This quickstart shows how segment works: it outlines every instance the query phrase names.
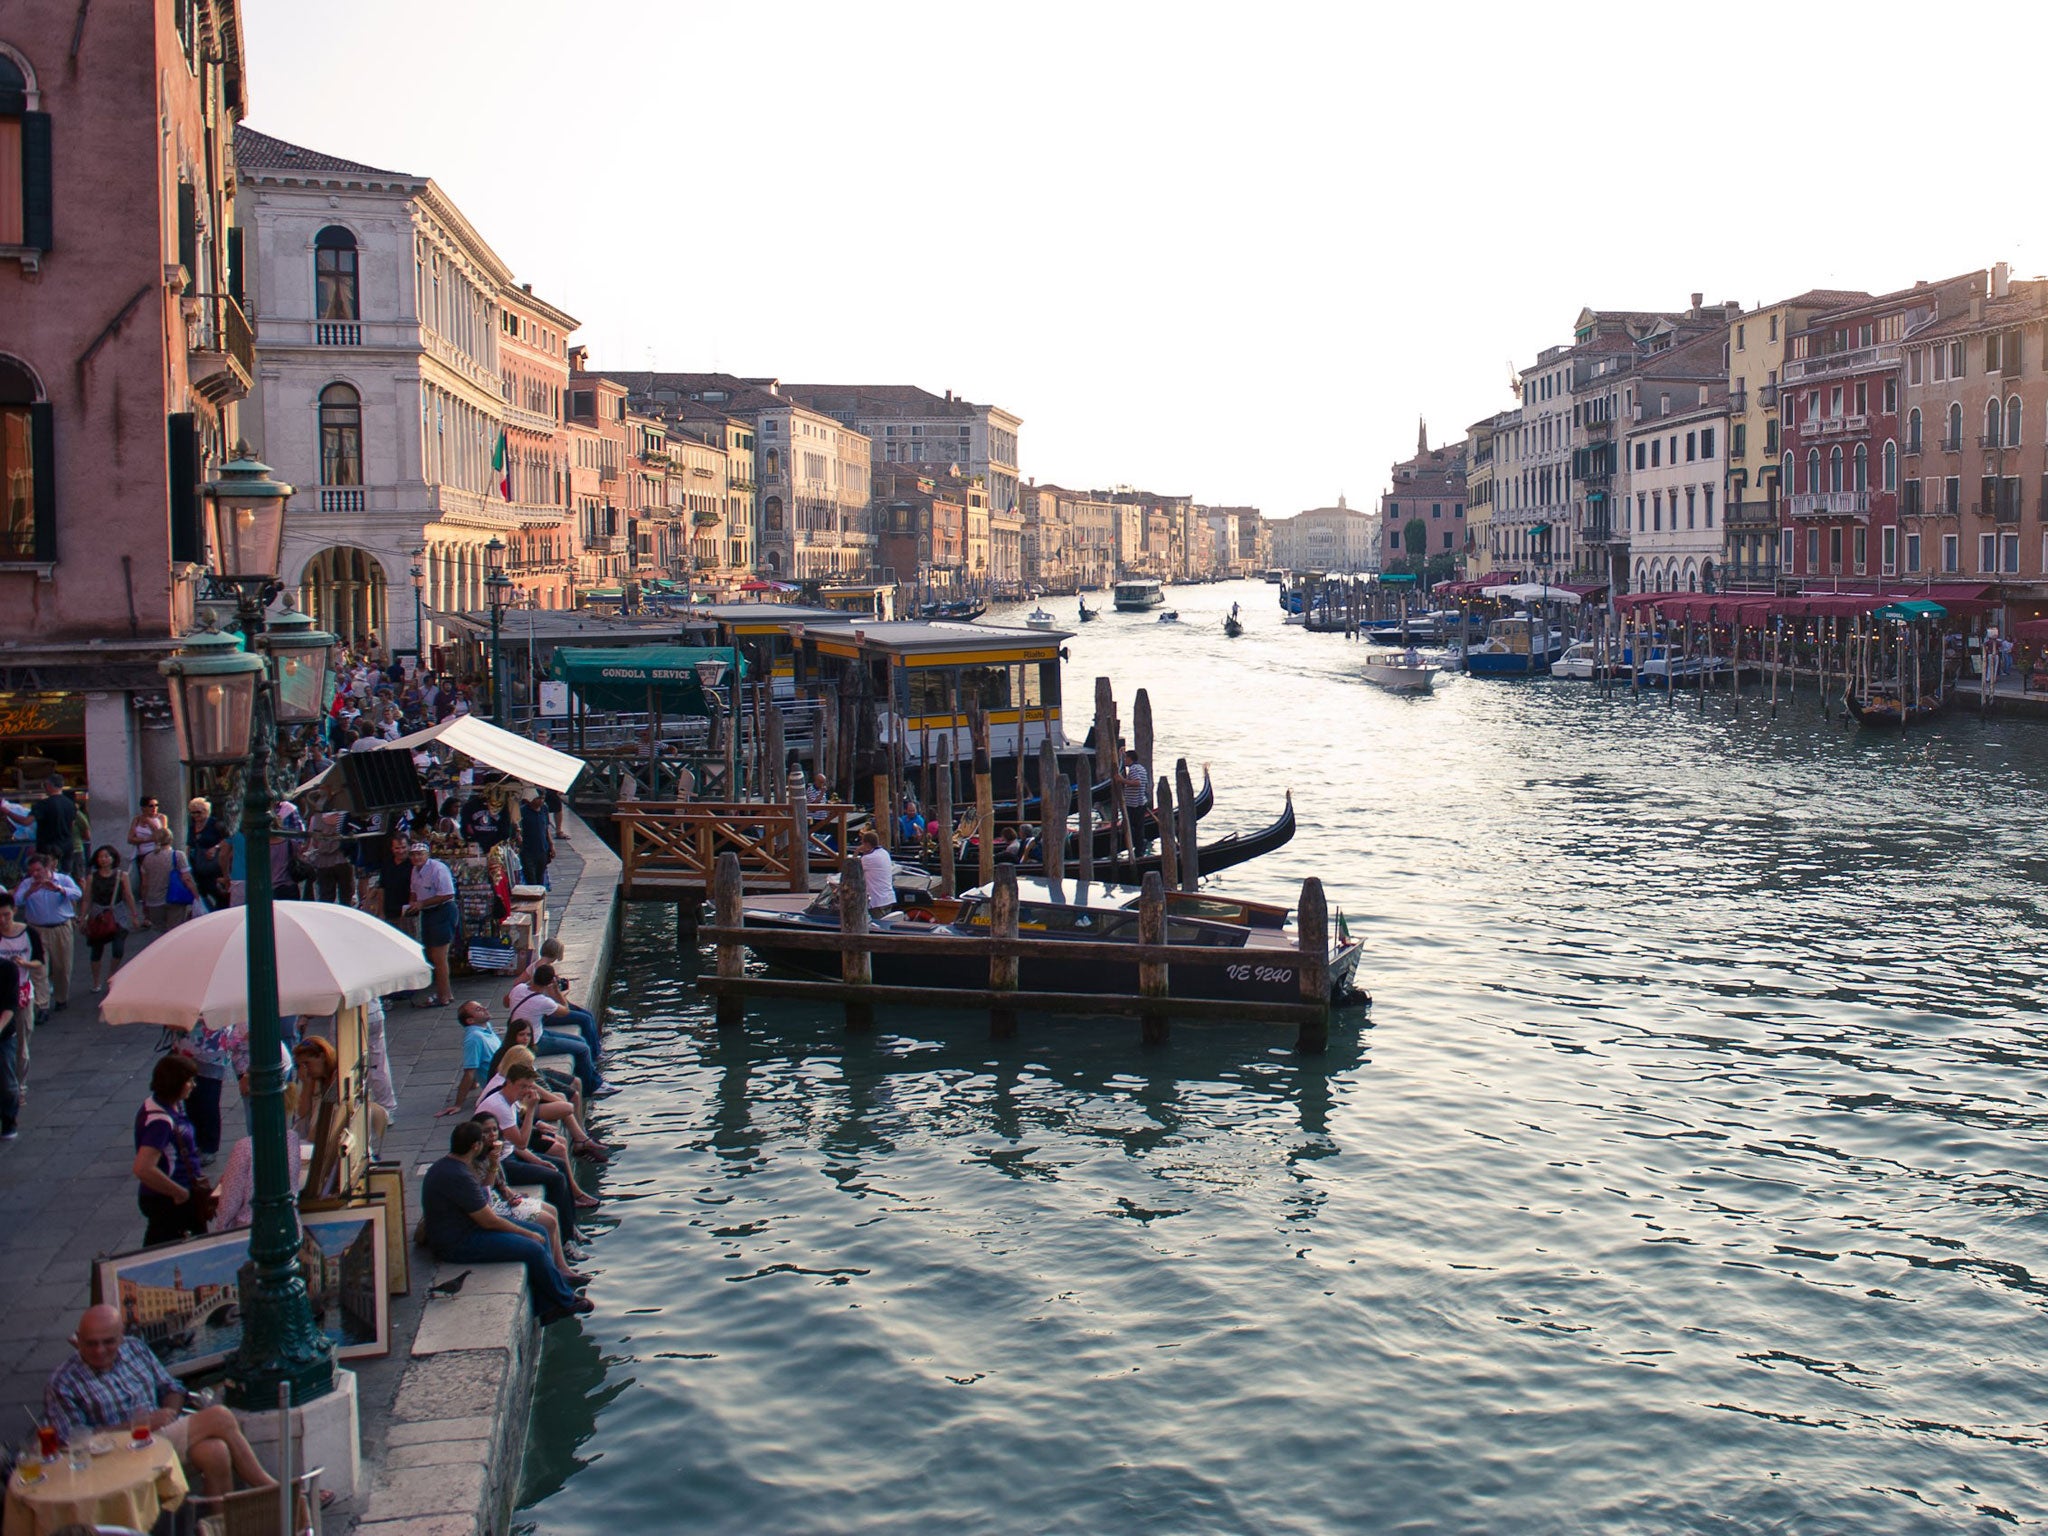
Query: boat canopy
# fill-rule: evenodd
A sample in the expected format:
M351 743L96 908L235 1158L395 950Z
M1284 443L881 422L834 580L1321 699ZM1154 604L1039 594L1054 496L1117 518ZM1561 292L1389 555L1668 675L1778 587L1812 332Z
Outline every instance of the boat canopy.
M657 694L663 713L705 715L709 712L696 671L699 661L714 660L737 666L742 680L748 673L744 655L730 647L641 646L628 648L598 647L557 649L550 666L550 676L573 687L588 707L604 710L648 710Z

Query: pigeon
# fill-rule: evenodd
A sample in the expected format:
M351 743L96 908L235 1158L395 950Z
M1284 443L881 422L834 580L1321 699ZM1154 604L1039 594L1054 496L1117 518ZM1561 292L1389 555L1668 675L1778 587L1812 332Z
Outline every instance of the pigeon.
M459 1293L472 1271L466 1269L449 1279L435 1284L428 1288L427 1296L442 1298L451 1297Z

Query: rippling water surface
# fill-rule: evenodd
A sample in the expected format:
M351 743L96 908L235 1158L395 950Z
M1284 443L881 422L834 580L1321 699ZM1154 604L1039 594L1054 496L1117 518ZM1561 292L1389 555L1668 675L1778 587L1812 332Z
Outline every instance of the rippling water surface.
M1083 733L1096 674L1150 690L1163 754L1211 764L1218 795L1207 833L1268 822L1291 787L1302 819L1292 847L1220 878L1220 889L1285 900L1314 872L1368 947L1360 978L1377 1000L1312 1061L1261 1030L1179 1027L1168 1048L1140 1051L1134 1022L1027 1020L1015 1042L989 1043L985 1018L903 1010L862 1041L799 1007L756 1007L744 1041L719 1038L659 908L635 915L611 1002L622 1095L605 1112L632 1147L605 1182L616 1227L595 1244L597 1316L549 1335L519 1520L539 1532L1918 1532L2042 1525L2044 1327L2043 873L2048 873L2048 726L1957 716L1901 739L1822 720L1810 685L1772 719L1755 694L1698 709L1581 684L1451 681L1431 699L1391 698L1356 680L1359 645L1282 628L1271 587L1173 589L1182 626L1108 614L1070 642L1069 726ZM1236 599L1251 628L1228 642L1219 615Z

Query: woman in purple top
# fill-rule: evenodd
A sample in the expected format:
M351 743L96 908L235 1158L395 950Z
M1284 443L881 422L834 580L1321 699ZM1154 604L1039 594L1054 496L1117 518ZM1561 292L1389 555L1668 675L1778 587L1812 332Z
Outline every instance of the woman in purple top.
M137 1112L133 1131L136 1149L133 1170L139 1184L138 1205L146 1220L144 1247L177 1241L205 1231L210 1211L201 1209L206 1203L195 1131L182 1106L199 1074L196 1065L187 1057L172 1055L159 1059L151 1075L151 1093Z

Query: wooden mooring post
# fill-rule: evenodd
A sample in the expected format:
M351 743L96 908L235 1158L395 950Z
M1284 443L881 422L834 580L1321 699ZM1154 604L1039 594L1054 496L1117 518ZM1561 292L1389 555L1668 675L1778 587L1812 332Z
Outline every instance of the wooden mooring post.
M1162 779L1158 782L1156 792L1156 820L1160 851L1160 871L1168 884L1179 887L1178 835L1179 822L1175 810L1174 792L1171 785Z
M1169 969L1165 962L1146 960L1139 965L1139 994L1142 1001L1153 1005L1141 1014L1141 1042L1147 1046L1164 1044L1169 1036L1170 1016L1165 1007L1169 991ZM1141 946L1164 946L1167 941L1165 902L1165 884L1159 872L1147 872L1143 879L1139 910L1139 942ZM1162 835L1162 849L1171 847L1171 833Z
M956 894L953 792L953 766L951 758L952 733L949 729L939 737L937 744L938 759L935 780L937 815L941 831L938 841L940 872L940 897L950 898Z
M864 866L857 857L847 859L842 866L840 877L839 906L841 932L848 936L866 935L870 927ZM841 953L842 981L849 987L864 988L872 985L872 953L864 948L849 947ZM845 1003L845 1024L848 1031L867 1031L873 1028L873 1004L864 997L849 997Z
M1002 994L1017 992L1021 961L1016 954L998 954L990 957L989 968L990 989L1000 999L990 1011L990 1038L1007 1040L1017 1033L1017 1011L1000 1000ZM996 938L1013 940L1018 937L1019 912L1016 867L1006 863L996 871L991 904L991 935Z
M1176 760L1175 775L1178 821L1180 891L1190 893L1199 890L1199 857L1195 795L1187 762L1184 757Z
M1076 815L1077 837L1077 879L1084 888L1092 883L1094 831L1093 808L1094 784L1092 765L1083 764L1088 777L1080 787Z
M714 891L715 920L719 930L735 934L743 925L743 880L737 854L726 851L715 864ZM721 937L717 949L717 974L721 981L740 979L744 973L744 948L737 938ZM742 1027L744 1021L745 999L738 991L720 991L717 996L715 1012L717 1026L721 1029Z
M1295 1049L1305 1053L1320 1053L1327 1048L1329 1003L1329 936L1326 899L1319 878L1311 877L1304 881L1297 908L1297 929L1300 954L1299 985L1303 1003L1316 1005L1316 1014L1304 1019Z

